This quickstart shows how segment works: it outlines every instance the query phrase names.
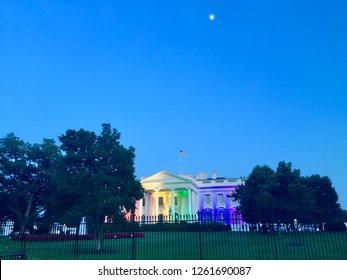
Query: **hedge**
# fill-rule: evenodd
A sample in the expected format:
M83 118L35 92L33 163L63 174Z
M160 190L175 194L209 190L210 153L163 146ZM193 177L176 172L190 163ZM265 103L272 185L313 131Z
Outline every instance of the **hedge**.
M342 222L339 222L335 221L337 222L332 221L334 222L329 222L324 225L324 230L327 231L338 231L340 232L347 231L346 225Z

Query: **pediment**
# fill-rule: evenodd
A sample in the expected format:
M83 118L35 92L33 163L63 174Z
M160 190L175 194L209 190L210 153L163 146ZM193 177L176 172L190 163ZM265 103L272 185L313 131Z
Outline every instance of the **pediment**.
M192 184L194 183L190 180L186 178L182 177L178 175L175 175L166 171L162 171L160 172L155 174L140 181L142 185L161 184L168 184L172 185L181 184Z

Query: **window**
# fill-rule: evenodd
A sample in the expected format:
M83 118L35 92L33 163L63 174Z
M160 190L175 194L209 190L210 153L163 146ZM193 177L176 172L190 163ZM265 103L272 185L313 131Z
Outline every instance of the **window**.
M225 215L223 214L225 213L219 213L219 220L220 222L224 222Z
M144 208L145 204L145 198L143 198L142 201L142 205Z
M177 207L177 197L174 197L174 203Z
M211 201L210 198L210 194L206 194L205 197L205 203L206 205L210 205Z
M232 216L233 224L238 224L238 217L236 213L232 213Z
M159 206L163 206L164 205L163 201L163 197L159 197Z
M206 222L211 222L212 220L212 213L206 213L205 218L206 218Z
M224 202L223 198L223 194L218 194L218 204L223 204Z

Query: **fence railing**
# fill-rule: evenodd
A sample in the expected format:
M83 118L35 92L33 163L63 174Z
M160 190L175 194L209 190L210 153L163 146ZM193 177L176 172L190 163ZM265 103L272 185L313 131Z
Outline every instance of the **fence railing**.
M230 222L215 217L211 220L202 220L195 216L186 216L130 217L127 221L117 222L111 220L103 224L103 231L100 241L94 233L94 225L88 222L82 223L77 227L69 227L57 224L53 225L47 234L26 234L0 238L0 256L24 255L27 259L54 260L93 259L146 260L186 260L206 260L210 259L219 260L227 259L252 260L272 260L281 259L298 260L307 259L336 260L347 259L347 231L327 231L323 225L311 224L292 224L274 223L270 224L252 223L246 223L240 220L234 220Z

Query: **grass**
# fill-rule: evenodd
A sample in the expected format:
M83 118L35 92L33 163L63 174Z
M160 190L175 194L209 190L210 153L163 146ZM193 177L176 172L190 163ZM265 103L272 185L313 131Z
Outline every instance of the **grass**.
M189 260L207 259L220 260L224 259L237 260L313 260L317 259L326 260L347 260L347 232L280 232L273 233L245 232L145 232L145 237L133 239L129 238L104 240L103 249L100 253L93 250L93 240L65 241L34 241L26 242L25 249L28 259L49 260L69 260L73 259L106 260L111 259L128 260L134 258L140 260ZM0 237L0 256L21 252L22 241L12 241L7 237Z

